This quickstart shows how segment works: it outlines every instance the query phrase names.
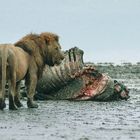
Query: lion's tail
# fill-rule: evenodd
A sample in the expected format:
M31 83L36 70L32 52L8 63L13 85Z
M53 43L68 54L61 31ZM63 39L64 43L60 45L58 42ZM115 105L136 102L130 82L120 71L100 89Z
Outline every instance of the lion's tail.
M7 62L8 50L7 52L6 45L3 49L2 60L2 89L3 99L5 95L5 91L6 79L6 74Z

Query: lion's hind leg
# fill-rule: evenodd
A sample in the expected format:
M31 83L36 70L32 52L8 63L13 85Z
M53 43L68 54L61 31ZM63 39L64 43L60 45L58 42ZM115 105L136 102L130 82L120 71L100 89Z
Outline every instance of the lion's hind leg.
M15 55L11 52L11 56L10 54L11 57L8 57L11 59L8 59L9 67L8 65L9 78L8 76L9 91L9 109L12 110L17 110L18 109L15 103L16 88L16 68L17 68L16 64L17 66L16 59Z
M17 110L18 109L15 103L15 94L16 82L12 80L9 80L8 85L9 83L9 109L12 110Z

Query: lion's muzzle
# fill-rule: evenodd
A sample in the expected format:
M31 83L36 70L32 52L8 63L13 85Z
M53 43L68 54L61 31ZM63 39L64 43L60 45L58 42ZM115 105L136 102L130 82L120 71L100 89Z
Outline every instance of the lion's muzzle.
M64 51L60 52L58 56L56 56L56 57L53 63L55 64L53 65L57 65L61 64L61 63L65 57L64 53L62 52Z

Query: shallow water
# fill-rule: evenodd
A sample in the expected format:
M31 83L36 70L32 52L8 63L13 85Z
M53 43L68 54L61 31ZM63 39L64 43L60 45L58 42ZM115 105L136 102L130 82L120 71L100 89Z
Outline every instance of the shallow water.
M26 101L22 101L25 106L17 111L8 111L8 100L7 103L7 107L4 111L0 111L0 140L140 140L140 90L138 85L140 84L139 79L133 79L129 80L123 79L121 80L128 85L130 89L130 94L131 98L127 101L107 102L77 101L79 102L67 101L44 101L38 102L40 108L36 109L27 109Z

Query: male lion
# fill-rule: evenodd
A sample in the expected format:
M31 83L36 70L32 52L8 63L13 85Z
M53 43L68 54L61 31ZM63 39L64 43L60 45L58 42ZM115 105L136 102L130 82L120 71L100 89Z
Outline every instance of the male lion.
M52 66L56 64L60 64L63 59L64 59L64 55L62 51L61 52L61 47L59 43L59 37L55 34L46 32L44 33L39 34L41 35L35 34L30 34L24 37L13 45L11 44L1 44L0 47L0 73L1 71L0 80L0 107L1 111L6 106L4 97L5 95L5 87L6 81L8 81L9 87L9 109L14 110L15 110L22 105L20 102L19 97L19 93L20 81L25 78L25 82L27 89L27 106L30 108L37 108L38 106L33 100L37 82L38 80L42 75L45 64Z

